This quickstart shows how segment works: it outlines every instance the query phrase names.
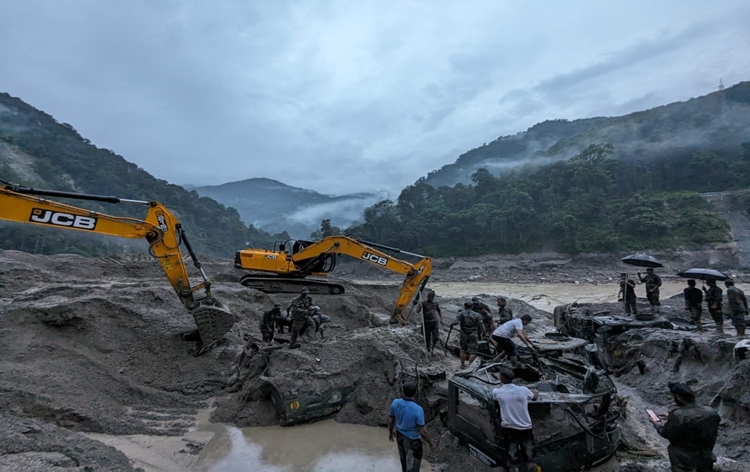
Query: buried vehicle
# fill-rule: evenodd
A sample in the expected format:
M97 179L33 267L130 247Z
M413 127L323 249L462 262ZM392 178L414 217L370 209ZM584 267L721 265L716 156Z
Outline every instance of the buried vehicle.
M537 358L537 370L532 368L515 369L517 382L539 392L537 399L529 402L529 411L532 421L535 440L535 462L545 472L570 472L592 467L608 460L615 452L619 444L623 417L619 410L616 387L610 378L602 373L598 374L575 355L561 353L555 356ZM472 372L455 374L449 381L448 395L447 426L463 446L467 446L471 455L491 467L507 467L507 459L500 422L500 409L492 394L492 390L502 385L495 375L505 364L493 363Z

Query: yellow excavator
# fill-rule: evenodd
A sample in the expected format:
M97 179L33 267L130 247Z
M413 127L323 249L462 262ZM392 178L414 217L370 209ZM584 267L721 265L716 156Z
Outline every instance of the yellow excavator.
M0 181L7 185L0 189L0 219L49 227L128 238L145 238L150 245L149 253L158 260L170 283L181 301L193 316L198 329L199 338L196 356L211 349L233 326L234 318L229 309L210 294L211 283L194 251L180 222L167 208L155 201L132 200L115 197L31 188ZM148 208L146 218L142 220L126 217L113 216L46 199L41 197L53 197L112 203L143 205ZM192 286L180 249L181 244L185 246L203 279L202 283Z
M391 316L391 323L406 323L405 310L412 298L417 302L416 294L421 293L431 274L432 263L429 257L404 251L399 249L345 236L329 236L317 241L291 240L276 244L273 250L250 248L238 251L234 259L234 267L255 272L244 275L240 280L241 285L268 293L296 293L305 285L311 293L326 294L344 294L344 286L321 279L307 279L308 276L325 277L335 268L338 255L346 255L359 260L363 260L376 266L402 274L406 276L394 309ZM380 250L422 258L414 264L393 257Z

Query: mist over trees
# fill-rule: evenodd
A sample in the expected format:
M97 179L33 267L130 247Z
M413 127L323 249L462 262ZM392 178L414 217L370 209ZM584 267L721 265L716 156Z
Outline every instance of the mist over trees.
M617 160L612 158L614 147L610 144L593 144L571 159L540 167L525 167L496 177L483 168L472 174L472 183L434 188L422 179L403 190L396 201L384 200L365 210L364 223L347 229L348 233L384 244L437 256L475 255L486 253L515 253L551 249L569 253L650 248L664 248L727 241L728 225L714 213L701 193L747 188L750 177L750 143L743 143L741 147L727 153L697 152L687 155L678 153L656 160Z

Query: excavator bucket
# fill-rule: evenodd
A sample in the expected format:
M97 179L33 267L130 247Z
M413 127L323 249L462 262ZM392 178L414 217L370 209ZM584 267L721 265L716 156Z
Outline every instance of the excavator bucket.
M234 317L227 307L217 300L212 298L200 300L199 305L191 311L195 321L201 340L200 347L196 355L199 355L211 349L232 327L234 323Z

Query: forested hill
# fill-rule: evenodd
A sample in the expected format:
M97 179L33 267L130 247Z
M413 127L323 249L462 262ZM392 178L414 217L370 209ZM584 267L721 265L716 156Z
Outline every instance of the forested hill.
M59 123L51 116L6 93L0 93L0 179L41 188L117 196L123 198L160 201L179 217L198 251L209 255L230 256L249 241L258 246L272 243L269 235L243 223L235 209L226 207L212 199L157 178L110 150L96 147L83 137L69 124ZM64 231L17 224L3 224L0 228L0 248L52 253L66 252L88 255L101 255L123 249L117 239L84 235L71 231ZM77 201L70 203L116 215L143 218L146 210L138 206L101 204Z
M496 176L525 163L547 164L576 155L593 143L613 143L615 159L657 159L689 154L698 150L720 153L729 152L748 139L750 132L750 82L742 82L732 87L700 97L618 117L600 117L568 121L563 119L542 122L513 136L504 136L460 156L456 162L429 173L424 181L435 187L471 182L471 175L482 167Z
M346 231L369 240L435 256L475 255L489 253L512 253L554 250L568 253L677 248L729 241L729 229L725 221L716 214L700 192L736 190L744 213L750 213L750 136L744 135L748 141L722 152L701 151L646 161L613 159L614 147L610 144L592 144L572 159L547 165L518 169L497 177L482 169L473 174L473 185L460 184L435 188L423 181L403 189L396 202L385 199L364 212L365 222Z

